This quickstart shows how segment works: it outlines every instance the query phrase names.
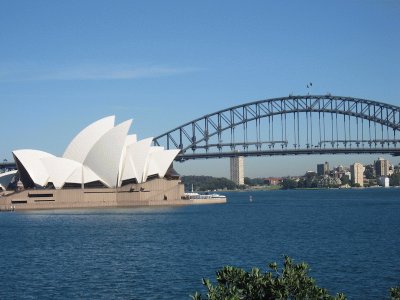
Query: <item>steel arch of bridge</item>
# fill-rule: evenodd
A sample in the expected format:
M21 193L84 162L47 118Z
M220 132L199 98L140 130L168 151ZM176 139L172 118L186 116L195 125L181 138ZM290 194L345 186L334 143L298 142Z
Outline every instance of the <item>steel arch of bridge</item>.
M303 95L261 100L227 108L204 116L184 124L154 138L154 144L170 149L182 149L176 160L182 161L190 159L242 156L318 154L333 154L368 153L400 155L400 107L380 102L358 98L327 95ZM263 133L267 136L264 140Z

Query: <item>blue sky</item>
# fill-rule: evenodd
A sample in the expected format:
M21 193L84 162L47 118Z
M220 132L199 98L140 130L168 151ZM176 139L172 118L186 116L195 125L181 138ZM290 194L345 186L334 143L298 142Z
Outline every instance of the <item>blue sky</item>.
M130 118L134 119L132 130L141 137L154 136L200 116L234 105L260 99L307 93L305 83L313 81L312 94L330 94L365 98L400 105L400 1L394 1L214 1L88 1L2 1L0 13L0 101L2 105L0 158L11 159L11 150L23 148L39 149L60 155L76 133L90 123L104 116L114 114L119 122ZM333 165L350 163L357 160L365 163L375 160L374 156L311 156L300 158L255 158L246 160L246 173L249 177L294 174L300 174L309 169L315 169L316 163L327 160ZM183 174L208 174L218 176L228 176L228 160L208 160L177 164L176 168ZM398 164L399 159L388 158Z

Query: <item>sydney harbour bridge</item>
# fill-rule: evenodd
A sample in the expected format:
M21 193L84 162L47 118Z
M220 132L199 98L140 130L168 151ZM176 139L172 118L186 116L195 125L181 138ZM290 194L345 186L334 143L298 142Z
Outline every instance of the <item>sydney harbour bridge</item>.
M376 101L349 97L329 95L315 95L293 96L261 100L230 107L204 116L184 124L154 138L154 145L163 146L167 149L180 149L181 151L175 160L180 161L203 158L219 158L241 156L267 156L329 154L390 154L394 156L400 156L400 107ZM0 165L0 169L9 168L15 168L15 163L3 161Z
M400 156L400 107L376 101L349 97L329 95L315 95L293 96L261 100L230 107L204 116L184 124L154 138L154 145L163 146L167 149L182 149L176 160L181 161L203 158L218 158L240 156L262 156L318 154L390 154L394 156Z

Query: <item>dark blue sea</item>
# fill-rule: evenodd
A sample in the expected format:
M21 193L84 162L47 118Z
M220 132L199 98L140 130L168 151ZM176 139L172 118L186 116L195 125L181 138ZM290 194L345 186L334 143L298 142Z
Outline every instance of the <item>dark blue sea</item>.
M388 288L400 284L400 189L361 189L357 190L308 190L226 193L229 203L225 205L208 205L181 207L165 207L130 209L44 211L0 213L0 299L190 299L189 295L197 291L204 291L201 282L202 277L215 278L215 271L225 265L233 265L249 269L254 266L266 270L269 262L275 261L281 264L286 253L298 262L305 261L311 266L311 276L315 278L318 285L327 288L330 293L344 292L351 299L389 299ZM248 201L251 194L253 201Z

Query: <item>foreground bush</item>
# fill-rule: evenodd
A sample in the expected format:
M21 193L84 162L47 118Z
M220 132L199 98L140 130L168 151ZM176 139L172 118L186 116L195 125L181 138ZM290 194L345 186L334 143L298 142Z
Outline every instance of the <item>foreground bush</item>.
M207 296L205 297L198 293L192 296L192 300L200 300L204 299L217 300L227 299L232 300L246 299L250 300L265 299L340 299L346 299L345 295L340 293L335 296L331 296L326 289L317 286L314 279L308 276L309 266L304 263L297 264L293 263L292 259L286 256L284 262L283 270L279 270L276 262L269 265L270 271L263 273L257 268L253 268L250 273L239 268L227 266L217 272L217 284L213 285L208 279L203 279L203 284L207 289Z
M400 300L400 287L395 287L390 289L390 293L392 300Z

